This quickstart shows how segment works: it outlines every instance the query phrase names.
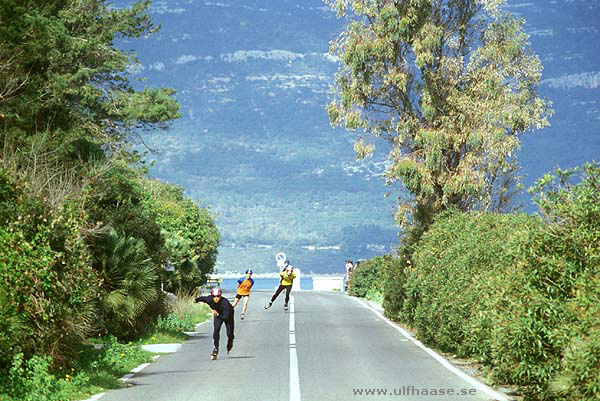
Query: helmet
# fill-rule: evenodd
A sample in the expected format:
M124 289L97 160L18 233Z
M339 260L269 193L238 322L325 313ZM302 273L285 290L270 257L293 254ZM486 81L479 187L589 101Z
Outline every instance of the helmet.
M222 295L222 291L220 287L216 287L211 290L211 296L214 297L220 297Z
M251 274L254 272L250 269L247 269L245 272L245 274Z

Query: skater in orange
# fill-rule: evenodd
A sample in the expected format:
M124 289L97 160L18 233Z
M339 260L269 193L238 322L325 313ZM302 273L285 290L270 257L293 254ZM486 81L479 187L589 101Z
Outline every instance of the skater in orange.
M247 307L249 301L250 291L255 281L251 278L253 273L251 269L247 269L245 273L247 277L238 279L238 284L237 293L233 304L233 308L235 308L241 298L244 298L243 306L241 316L241 320L244 320Z

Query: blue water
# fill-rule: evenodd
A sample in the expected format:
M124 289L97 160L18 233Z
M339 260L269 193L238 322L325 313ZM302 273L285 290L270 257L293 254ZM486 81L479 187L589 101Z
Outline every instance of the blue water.
M279 284L279 278L254 278L255 283L252 290L274 290ZM237 280L239 279L224 278L221 284L221 288L225 290L237 290ZM300 286L302 290L312 290L313 288L312 277L300 277Z

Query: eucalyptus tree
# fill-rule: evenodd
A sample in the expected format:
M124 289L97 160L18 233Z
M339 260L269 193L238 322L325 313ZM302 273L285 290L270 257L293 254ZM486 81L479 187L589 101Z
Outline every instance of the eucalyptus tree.
M515 152L519 149L521 135L532 129L547 126L550 104L539 97L537 90L542 68L540 61L531 49L521 21L503 10L501 0L325 0L329 5L349 20L344 30L331 45L330 52L340 59L334 97L327 108L332 124L365 133L354 143L358 158L370 156L375 150L375 137L384 138L390 145L386 178L389 184L400 181L413 196L410 202L401 201L396 217L400 225L411 222L425 228L436 213L447 208L495 210L503 208L511 184L518 180Z

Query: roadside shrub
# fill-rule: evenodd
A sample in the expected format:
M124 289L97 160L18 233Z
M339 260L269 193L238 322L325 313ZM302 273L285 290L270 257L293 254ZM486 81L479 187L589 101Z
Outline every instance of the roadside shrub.
M547 174L533 189L539 193L537 201L546 219L518 214L505 215L449 212L439 217L416 245L412 257L414 266L408 274L403 295L401 318L415 326L420 339L445 351L476 358L485 363L496 381L521 386L525 400L597 400L600 392L600 278L600 168L597 164L587 164L578 183L572 182L577 170L557 171L558 178Z
M114 162L108 170L91 178L84 206L91 224L99 223L103 226L110 226L123 235L143 240L148 255L156 266L161 264L165 251L164 246L164 239L161 233L161 228L157 222L157 210L144 206L143 199L148 195L141 184L141 172L121 162ZM101 238L89 238L90 249L98 248L94 240L101 240Z
M407 323L412 324L412 321L402 317L402 311L408 298L407 293L408 289L407 284L407 277L413 269L412 258L414 248L422 234L421 231L413 228L404 235L401 246L398 250L398 255L389 266L385 269L383 290L384 294L383 301L384 315L389 318L395 320L403 320Z
M144 331L147 325L151 324L163 308L160 292L159 269L167 252L161 230L157 222L157 212L145 206L142 201L145 191L140 182L141 172L121 162L115 162L110 168L91 180L84 206L91 224L96 224L109 229L107 234L87 237L87 242L92 255L92 265L97 274L103 278L103 295L101 299L98 323L103 328L103 334L113 334L122 339L133 339Z
M121 337L133 336L137 331L137 325L142 314L146 311L148 306L157 300L158 274L146 252L143 240L136 238L119 235L114 229L110 228L108 233L97 243L98 247L95 252L97 256L97 272L101 279L102 294L98 300L100 325L108 332Z
M557 170L555 175L547 175L538 181L530 191L537 194L536 202L551 224L543 252L552 260L554 255L559 254L564 257L556 273L549 277L556 288L552 293L564 305L568 317L557 331L556 336L562 338L565 345L563 350L560 371L554 374L550 384L550 393L558 399L572 401L588 401L600 399L600 164L593 162L574 169Z
M55 363L61 364L71 357L75 345L80 343L90 331L94 309L92 300L97 296L97 278L91 267L89 255L80 234L83 219L82 210L72 203L65 202L64 206L57 210L50 208L44 201L27 194L5 172L0 169L0 370L7 371L16 354L23 353L26 361L34 355L48 354Z
M511 246L509 239L527 227L539 225L534 218L526 215L503 215L480 213L467 214L456 212L450 212L441 216L424 235L413 256L415 265L407 280L407 297L401 316L412 322L421 340L435 345L445 351L465 355L475 354L480 359L489 360L492 322L490 314L497 308L497 304L503 297L497 283L511 268L516 261L507 249Z
M110 335L103 338L102 347L99 354L91 364L92 370L101 371L107 371L117 375L127 373L141 361L149 362L151 354L143 350L139 345L131 343L120 343L115 336Z
M156 321L156 329L162 332L173 333L180 333L184 331L192 331L195 327L195 322L190 315L181 317L173 313L171 313L165 316L159 316Z
M363 262L351 273L349 284L349 293L354 296L363 297L380 302L383 301L384 286L387 270L396 268L399 262L397 258L391 255L383 255Z
M175 271L164 276L165 290L174 293L193 290L205 282L207 276L212 270L215 265L219 240L219 232L215 223L215 217L209 209L200 207L192 200L184 196L183 188L159 180L145 179L141 182L145 190L143 200L145 207L156 211L158 223L162 229L169 260L175 267Z
M196 324L205 321L209 313L209 309L207 305L202 303L195 303L193 294L182 293L178 294L170 313L165 316L158 316L155 326L157 330L169 333L180 333L184 331L190 331L194 330Z
M568 345L564 348L561 370L552 379L550 383L550 393L557 395L559 399L567 401L594 401L599 399L600 395L600 277L596 271L581 277L575 290L576 296L569 303L569 310L576 317L572 323L564 326L562 335L569 338Z
M73 399L78 393L80 388L87 386L88 380L88 376L81 374L73 377L67 374L63 377L58 377L51 372L51 358L48 356L34 356L28 360L24 360L22 352L13 356L12 363L6 379L1 383L0 394L0 399L7 401L64 401Z

